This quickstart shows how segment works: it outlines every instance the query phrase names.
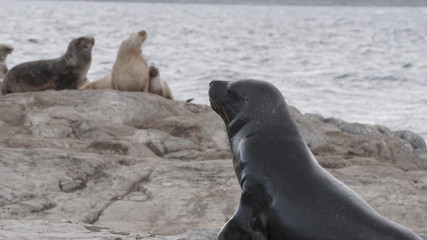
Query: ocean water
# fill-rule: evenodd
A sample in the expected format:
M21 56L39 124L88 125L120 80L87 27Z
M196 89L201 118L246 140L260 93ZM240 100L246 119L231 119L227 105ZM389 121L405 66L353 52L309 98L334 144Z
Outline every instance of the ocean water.
M393 130L406 129L420 134L427 140L427 8L271 6L138 3L108 2L56 2L2 1L0 11L0 42L11 44L16 48L7 60L9 67L26 61L55 58L64 53L70 40L83 35L95 36L92 65L88 77L92 80L98 79L110 72L121 41L132 33L143 29L148 32L148 38L143 47L143 53L149 63L157 65L163 78L168 82L177 101L193 98L195 103L208 104L208 83L213 79L232 80L247 78L270 81L282 91L288 103L295 106L304 113L318 113L326 117L336 117L351 122L387 125Z

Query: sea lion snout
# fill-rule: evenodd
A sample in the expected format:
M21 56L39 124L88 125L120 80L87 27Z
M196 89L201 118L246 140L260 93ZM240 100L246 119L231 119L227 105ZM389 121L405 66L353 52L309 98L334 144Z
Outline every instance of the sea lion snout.
M89 37L90 41L91 40L93 46L95 43L95 38L93 37Z
M89 47L90 47L94 46L95 42L95 38L91 36L85 36L84 39L85 45Z
M6 50L7 53L11 53L14 49L12 45L5 44L3 45L5 50Z
M221 98L221 93L225 91L226 85L230 82L218 80L214 80L209 83L209 97L214 100L217 101Z
M8 55L12 53L13 49L14 49L12 45L6 44L0 44L0 58L2 57L6 57Z
M76 48L84 51L85 52L90 52L95 43L95 38L91 36L84 36L82 37L81 37L72 42L71 41L71 45L75 45Z

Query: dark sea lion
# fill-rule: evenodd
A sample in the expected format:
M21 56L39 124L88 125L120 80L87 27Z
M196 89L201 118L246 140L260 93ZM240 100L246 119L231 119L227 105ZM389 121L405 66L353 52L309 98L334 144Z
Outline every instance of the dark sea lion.
M0 79L3 79L8 71L8 68L6 63L6 59L8 55L12 53L13 49L13 48L11 45L7 44L0 44Z
M422 240L417 235L408 229L380 215L357 194L334 177L319 165L301 136L289 112L284 98L278 89L269 83L255 80L241 80L236 82L214 81L210 83L209 95L212 108L221 116L226 126L233 158L233 165L242 190L240 202L237 210L220 231L218 240L258 239L263 240L390 240Z
M87 81L86 76L91 64L91 53L94 42L94 37L80 37L71 41L65 54L59 58L55 59L34 61L20 64L12 68L5 77L2 88L3 94L32 91L40 91L50 89L60 90L63 89L76 89Z

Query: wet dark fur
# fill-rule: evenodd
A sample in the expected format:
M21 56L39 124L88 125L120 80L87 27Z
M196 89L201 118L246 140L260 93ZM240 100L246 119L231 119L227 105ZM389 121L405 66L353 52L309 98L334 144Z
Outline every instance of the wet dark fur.
M83 37L72 40L70 43L66 53L62 57L55 59L34 61L20 64L12 68L5 77L1 93L6 94L14 92L39 91L50 89L60 90L63 89L77 89L78 86L86 76L87 72L91 63L91 50L94 43L94 39L90 37Z
M289 113L285 100L277 88L267 82L252 80L241 80L236 82L214 81L210 84L209 94L212 108L221 116L225 123L233 156L233 165L242 190L240 203L236 212L227 222L218 235L219 240L328 240L422 240L410 230L381 216L359 196L330 174L319 165L305 143Z

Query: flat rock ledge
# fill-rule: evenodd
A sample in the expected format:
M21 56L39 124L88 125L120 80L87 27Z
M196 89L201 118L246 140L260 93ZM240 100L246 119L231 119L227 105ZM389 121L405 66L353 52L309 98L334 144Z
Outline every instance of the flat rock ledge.
M222 120L207 106L168 100L148 93L121 92L112 90L67 90L11 94L0 97L0 239L189 239L193 240L216 239L217 232L233 213L239 201L240 191L232 165L228 141ZM384 126L357 124L313 114L302 114L291 106L291 112L309 147L321 165L359 194L381 214L411 229L422 236L427 235L427 149L424 139L409 130L393 131Z

